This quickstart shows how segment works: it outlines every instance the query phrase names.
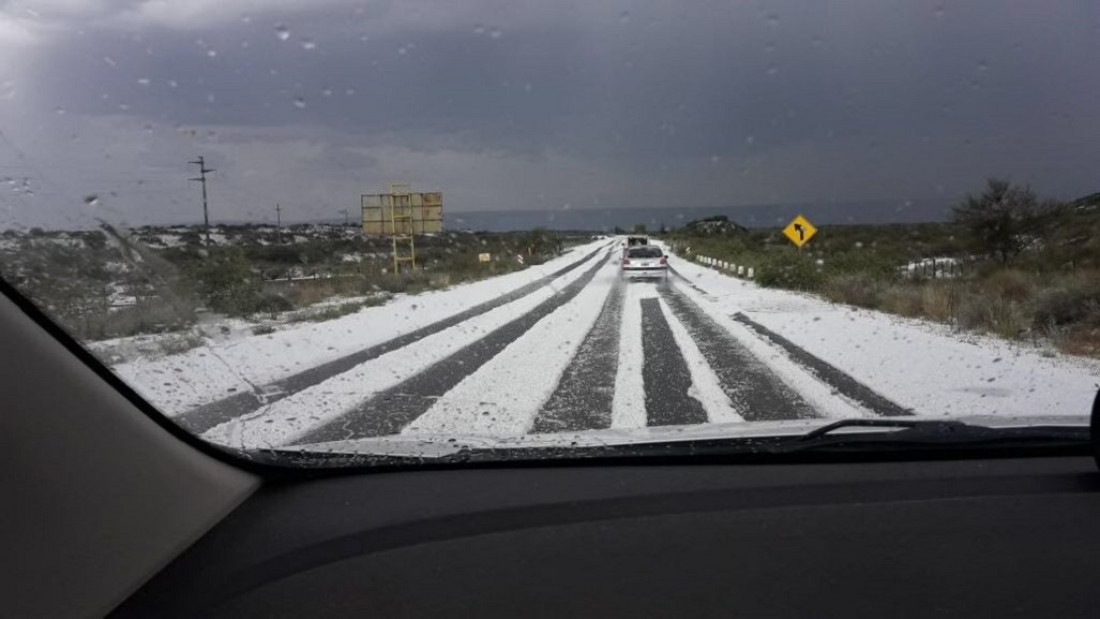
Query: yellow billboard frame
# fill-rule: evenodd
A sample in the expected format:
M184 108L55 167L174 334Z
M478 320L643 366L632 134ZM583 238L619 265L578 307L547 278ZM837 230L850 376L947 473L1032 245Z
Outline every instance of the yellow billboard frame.
M443 232L442 192L411 192L407 183L391 183L388 193L361 195L362 231L365 236L390 236L393 242L394 271L398 274L402 262L407 262L415 269L415 235L436 234ZM407 247L407 252L402 252L401 247Z

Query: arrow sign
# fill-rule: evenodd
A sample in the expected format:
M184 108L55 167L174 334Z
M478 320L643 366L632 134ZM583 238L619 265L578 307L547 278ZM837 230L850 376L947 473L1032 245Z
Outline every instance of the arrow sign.
M783 230L784 235L793 243L800 248L816 234L817 230L808 220L801 215L797 215Z

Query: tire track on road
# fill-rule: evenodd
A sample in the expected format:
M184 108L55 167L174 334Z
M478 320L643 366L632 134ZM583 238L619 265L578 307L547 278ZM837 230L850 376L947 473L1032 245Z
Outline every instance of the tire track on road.
M308 432L291 444L301 444L382 436L396 434L429 409L436 400L491 359L508 345L523 335L537 322L575 297L594 277L608 260L597 260L592 267L576 280L526 314L501 326L473 344L430 366L414 376L391 388L376 394L359 407L338 418Z
M659 286L659 291L673 313L688 331L709 365L719 378L722 388L739 414L747 421L764 421L809 418L815 418L820 416L806 400L784 382L769 368L741 344L735 337L713 321L695 301L671 285Z
M906 416L913 415L912 411L901 406L870 388L834 366L808 352L785 338L748 318L745 314L738 312L732 318L784 349L790 357L839 393L881 416Z
M625 286L621 279L616 281L593 327L586 336L577 353L564 372L558 386L543 407L535 421L532 432L537 433L567 432L594 429L605 429L611 426L615 376L618 365L620 324Z
M251 392L244 392L186 411L172 419L190 431L199 434L235 418L245 415L349 370L361 364L408 345L523 297L550 283L555 279L577 268L601 252L607 251L609 246L602 246L582 258L532 282L444 319L392 339L262 386Z
M701 402L688 394L693 384L690 371L656 297L641 299L643 362L642 370L648 426L682 425L707 423L708 418Z

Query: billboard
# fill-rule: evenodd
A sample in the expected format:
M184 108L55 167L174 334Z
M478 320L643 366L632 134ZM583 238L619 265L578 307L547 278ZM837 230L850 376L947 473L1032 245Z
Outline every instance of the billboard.
M402 192L398 193L368 194L361 196L363 234L370 236L390 236L435 234L443 232L442 192Z

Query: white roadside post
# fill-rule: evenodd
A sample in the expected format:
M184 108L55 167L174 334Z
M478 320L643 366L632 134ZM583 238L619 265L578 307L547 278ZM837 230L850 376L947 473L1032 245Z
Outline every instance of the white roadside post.
M750 266L747 270L747 278L751 280L754 276L754 269Z

